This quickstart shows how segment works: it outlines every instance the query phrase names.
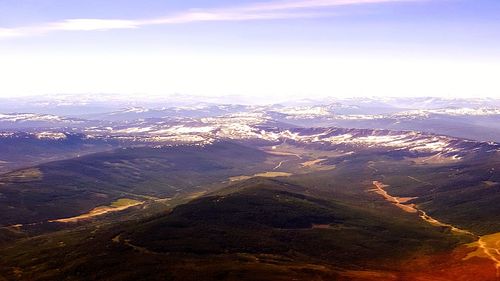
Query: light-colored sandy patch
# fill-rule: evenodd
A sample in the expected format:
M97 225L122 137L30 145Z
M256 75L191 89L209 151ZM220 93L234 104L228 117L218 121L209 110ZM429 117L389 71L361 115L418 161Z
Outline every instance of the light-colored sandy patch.
M412 200L419 198L417 197L395 197L401 204L405 204Z
M318 159L314 160L308 161L301 163L302 167L310 167L318 164L328 159Z
M265 172L263 173L259 173L254 175L253 177L264 177L268 178L281 177L288 177L292 175L291 173L283 172Z
M417 213L418 211L413 204L402 204L412 200L409 198L403 198L403 202L401 202L400 198L392 196L386 192L384 188L388 187L389 186L377 181L373 181L373 185L375 186L374 192L384 197L385 200L391 203L406 212L413 213Z
M254 175L253 177L264 177L268 178L281 177L287 177L292 175L291 173L283 172L265 172L263 173L259 173Z
M233 176L235 177L231 177L230 176L229 181L233 182L234 181L239 181L246 180L252 178L252 176Z
M135 205L142 204L143 202L132 199L126 198L122 198L115 201L111 204L111 207L116 208L127 207Z
M112 242L116 243L120 243L121 239L121 234L118 235L112 238Z
M303 158L299 155L295 153L288 152L276 151L264 151L267 153L272 155L283 156L294 156L300 159L302 159Z
M161 198L163 199L159 199L155 200L155 202L162 203L166 203L173 200L171 199L173 198Z
M245 180L250 179L253 177L251 176L237 176L235 177L231 177L230 176L229 181L241 181Z
M488 235L481 236L478 241L467 245L467 246L476 248L476 251L470 253L462 260L467 260L476 257L489 259L494 262L497 272L497 277L500 277L500 233L497 233Z
M281 172L263 172L265 173L261 173L255 174L251 176L240 176L230 177L229 180L232 181L239 181L249 179L255 177L275 178L276 177L288 177L292 175L291 173Z
M456 156L447 156L440 153L435 154L429 157L405 158L419 165L430 164L440 165L441 164L449 164L456 163L461 161L461 158Z
M483 181L484 184L490 187L494 186L498 186L500 183L492 181Z
M196 192L189 194L190 195L186 198L191 199L195 199L200 197L206 194L208 192L206 191L198 191L200 192ZM168 200L171 200L169 197Z
M143 204L144 202L139 201L131 199L124 198L118 200L114 202L109 206L100 206L95 208L88 213L73 217L69 218L57 219L53 220L49 220L49 222L71 223L89 219L95 217L104 215L108 213L121 211L129 208L135 206Z
M319 159L308 161L301 163L302 168L313 169L319 171L326 171L335 169L337 167L334 165L326 165L320 164L328 159L325 158L321 158Z
M22 230L23 224L14 224L16 225L12 225L1 227L0 228L6 229L12 232L17 233L22 233Z

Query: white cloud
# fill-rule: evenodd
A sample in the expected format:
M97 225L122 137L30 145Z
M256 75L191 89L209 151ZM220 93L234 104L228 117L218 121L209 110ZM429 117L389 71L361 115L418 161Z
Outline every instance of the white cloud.
M251 11L262 11L279 10L302 9L307 9L327 7L344 6L349 5L372 4L378 3L401 2L410 2L416 0L304 0L300 1L283 1L265 2L252 5L243 8L244 10Z
M130 20L113 20L91 19L71 19L60 22L52 23L47 25L46 29L49 30L77 31L106 30L111 29L122 29L139 28L139 22Z
M131 29L151 25L174 24L213 21L235 21L277 19L316 17L332 14L317 10L323 8L342 6L396 2L424 1L422 0L306 0L300 1L276 1L255 3L249 5L228 7L215 9L191 10L169 16L151 19L132 20L118 19L68 19L57 22L46 23L35 26L8 28L0 28L0 38L5 38L43 34L54 31L92 31L118 29Z
M0 29L0 38L5 38L21 36L22 35L22 31L21 33L20 30L17 29L1 28Z

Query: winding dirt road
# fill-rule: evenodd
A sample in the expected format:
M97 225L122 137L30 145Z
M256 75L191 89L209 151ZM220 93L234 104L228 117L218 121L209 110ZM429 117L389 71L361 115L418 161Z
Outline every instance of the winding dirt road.
M411 199L417 199L414 197L402 198L393 196L383 189L389 186L377 181L373 181L373 185L375 186L374 192L378 194L383 196L389 202L407 212L414 213L418 213L420 218L429 223L433 225L442 227L446 227L450 228L453 232L478 237L478 236L471 232L466 230L464 230L450 224L444 223L430 216L424 211L420 209L414 204L406 202L413 200Z
M497 279L500 280L500 233L491 234L489 235L479 236L467 230L461 229L453 225L442 222L430 216L424 211L417 208L415 204L411 204L405 203L411 198L401 198L390 195L384 188L389 186L377 181L373 181L373 185L375 186L374 192L384 197L389 202L405 211L413 213L418 213L420 218L433 225L437 226L450 228L453 232L465 235L469 235L475 237L477 241L468 245L470 247L475 247L476 251L470 253L462 260L467 260L474 257L485 258L491 260L495 266Z

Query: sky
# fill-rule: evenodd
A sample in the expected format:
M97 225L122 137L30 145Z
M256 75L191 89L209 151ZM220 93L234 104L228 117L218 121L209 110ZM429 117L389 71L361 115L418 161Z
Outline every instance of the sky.
M140 98L156 95L180 94L210 96L243 95L262 100L272 97L426 96L455 97L500 97L500 0L266 0L256 1L198 0L0 0L0 97L11 97L54 94L110 93Z

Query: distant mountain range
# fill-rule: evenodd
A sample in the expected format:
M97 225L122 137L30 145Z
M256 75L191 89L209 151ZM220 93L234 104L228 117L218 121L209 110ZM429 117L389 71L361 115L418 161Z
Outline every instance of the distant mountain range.
M500 109L496 100L473 100L420 98L412 99L326 99L322 101L303 100L271 105L223 104L183 100L177 104L128 104L83 98L81 104L67 100L32 104L30 109L13 107L0 113L0 280L294 280L396 281L401 280L466 280L491 281L498 280L500 228Z
M151 136L158 138L172 137L182 130L185 134L187 129L179 130L180 127L206 127L221 127L221 123L234 123L233 128L274 123L282 127L339 127L348 128L401 130L426 132L482 141L500 141L500 99L473 99L413 98L381 98L326 99L322 101L304 100L268 105L218 104L192 100L188 97L182 96L182 101L173 100L169 102L159 103L149 107L139 105L121 108L132 102L118 99L115 104L104 97L100 99L85 98L76 101L67 97L56 102L50 99L31 103L21 100L14 104L9 104L8 110L0 104L0 130L14 131L19 130L49 130L59 132L77 132L92 135L115 135L120 134L125 138L131 135L144 138ZM32 109L31 113L26 113L25 107ZM152 101L143 103L151 105ZM100 108L97 112L92 109ZM167 106L158 107L163 104Z

